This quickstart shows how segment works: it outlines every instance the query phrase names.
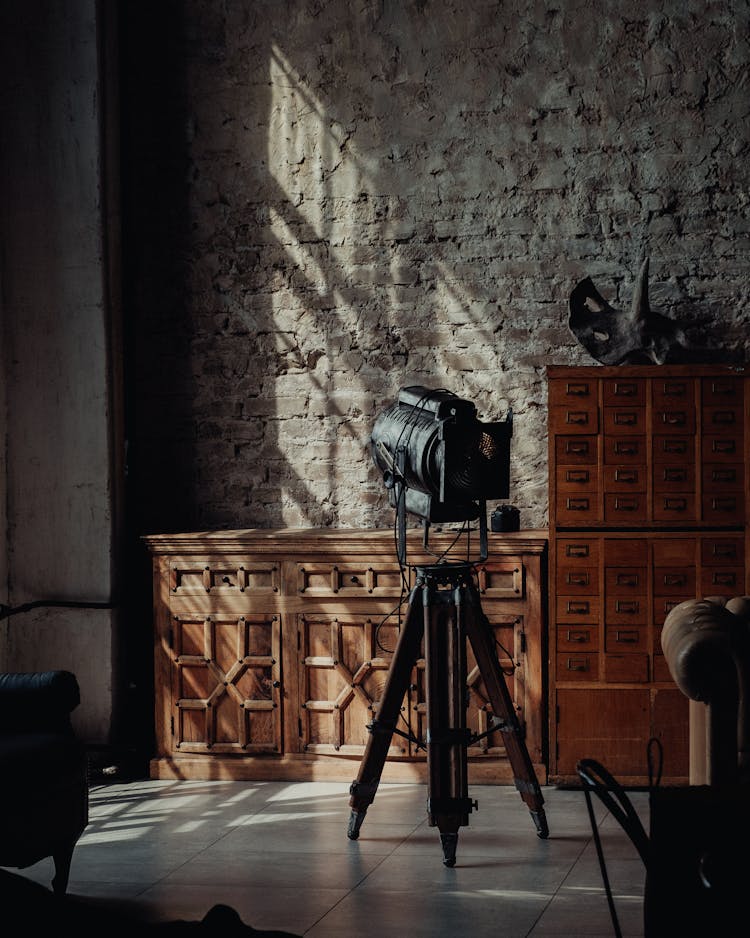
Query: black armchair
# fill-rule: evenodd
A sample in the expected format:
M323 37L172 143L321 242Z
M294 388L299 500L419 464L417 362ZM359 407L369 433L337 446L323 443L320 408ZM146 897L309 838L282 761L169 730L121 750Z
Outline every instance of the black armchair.
M56 871L51 885L56 894L66 893L74 847L88 823L88 763L85 749L74 733L70 715L80 702L79 685L74 674L63 669L35 673L0 673L0 802L2 813L0 824L0 866L25 868L50 855L54 861Z

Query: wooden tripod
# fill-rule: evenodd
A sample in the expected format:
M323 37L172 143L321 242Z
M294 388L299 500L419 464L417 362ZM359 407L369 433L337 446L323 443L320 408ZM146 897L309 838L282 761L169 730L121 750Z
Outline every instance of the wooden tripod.
M467 747L477 739L466 726L467 685L466 642L470 642L496 721L491 730L501 731L517 789L530 811L539 837L547 838L548 830L542 796L495 650L491 626L481 609L478 591L473 581L473 566L468 563L444 563L416 568L417 582L411 593L405 623L400 633L376 716L368 726L369 736L357 778L350 787L350 817L347 837L356 841L369 806L374 800L393 733L404 735L397 727L400 711L424 639L427 722L426 742L428 773L428 794L427 807L429 826L438 826L446 866L454 867L459 827L468 825L470 812L478 806L468 796Z

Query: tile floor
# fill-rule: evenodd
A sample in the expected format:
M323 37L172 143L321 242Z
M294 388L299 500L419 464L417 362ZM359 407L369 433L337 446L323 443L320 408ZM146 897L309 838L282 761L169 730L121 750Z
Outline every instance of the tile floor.
M471 786L469 794L480 805L459 835L456 867L444 867L437 829L427 826L424 785L382 783L356 841L348 840L348 782L221 782L144 780L91 785L90 823L75 851L68 893L101 901L109 899L152 920L200 919L215 902L231 905L249 926L290 931L308 938L477 936L499 938L614 935L582 791L543 787L550 836L540 840L527 809L513 786ZM629 840L599 801L596 810L624 937L642 936L643 866ZM48 887L52 874L52 861L47 859L20 873ZM647 808L646 792L630 793L641 815Z

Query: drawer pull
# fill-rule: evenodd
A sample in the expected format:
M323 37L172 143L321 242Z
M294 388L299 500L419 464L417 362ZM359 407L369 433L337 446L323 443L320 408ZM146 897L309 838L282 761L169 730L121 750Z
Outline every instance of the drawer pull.
M670 587L682 587L687 585L687 575L680 573L674 573L672 574L665 574L663 577L663 585Z
M734 544L713 544L711 548L711 556L726 559L737 559L738 555L737 546Z
M629 512L638 510L638 501L635 499L625 499L615 498L614 509L617 511Z
M569 601L567 604L567 613L575 615L586 615L590 613L590 603L586 601Z
M566 470L566 481L576 483L587 483L590 479L590 474L588 470Z
M588 383L566 383L566 394L569 396L575 396L582 397L589 396L590 392Z
M567 581L569 585L576 586L588 586L590 581L589 573L569 573L567 576Z
M634 456L638 454L638 443L627 441L615 441L614 450L615 455L624 456Z
M582 456L587 456L590 450L589 446L589 442L585 440L579 441L567 441L565 447L565 451L567 455Z
M665 382L663 385L663 396L668 397L687 397L687 385L683 382Z
M639 583L639 578L638 574L632 573L621 573L616 576L616 582L618 586L636 587Z
M638 391L637 385L631 382L630 383L620 382L615 382L613 394L617 397L637 397Z
M727 496L725 497L715 497L711 499L711 510L719 512L734 512L737 508L737 499L733 496Z
M737 416L735 411L717 411L712 415L711 424L723 427L733 426L737 421Z
M734 396L736 389L736 385L732 380L723 382L721 381L712 381L711 386L711 391L714 396Z
M637 631L631 630L616 630L615 635L615 641L619 644L637 644L639 640L639 635Z
M687 471L683 468L665 468L663 472L663 481L671 483L681 483L687 481Z
M736 452L736 441L733 439L716 439L712 441L712 452L723 455L732 454L733 456Z
M668 497L663 500L663 509L666 511L685 511L687 508L687 501L685 498L673 497Z
M588 631L576 631L568 630L567 635L567 641L573 643L587 643L589 640L589 635Z
M732 483L737 481L737 473L735 468L727 468L725 469L713 469L711 473L711 481L718 483Z
M687 415L683 412L662 412L662 421L665 425L672 426L684 426L687 422Z
M565 553L567 557L577 557L575 558L589 557L589 544L567 544Z
M628 601L616 600L615 605L615 612L629 615L638 614L640 607L640 603L637 601Z
M662 446L662 450L665 454L676 455L685 455L687 452L687 442L683 440L664 440Z
M588 659L574 659L568 658L566 665L567 670L573 672L585 672L589 670L589 664Z
M614 424L617 426L635 426L638 422L638 415L631 412L626 412L624 413L616 413L614 416Z
M587 498L582 498L572 499L570 498L566 500L566 508L570 511L587 511L590 507L590 500Z
M729 572L717 572L712 575L712 585L734 587L736 583L736 575Z
M589 421L589 416L587 412L581 412L569 411L566 415L566 420L567 424L580 426L583 425L587 425Z
M631 470L615 469L615 481L623 483L637 483L638 479L638 472L635 470Z

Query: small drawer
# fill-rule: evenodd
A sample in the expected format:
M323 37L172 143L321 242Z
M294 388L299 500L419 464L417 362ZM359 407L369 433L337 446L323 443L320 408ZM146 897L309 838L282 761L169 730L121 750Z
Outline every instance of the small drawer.
M643 491L646 487L645 478L646 470L642 465L626 466L610 466L604 467L604 492L618 492Z
M598 406L594 403L581 402L581 405L559 406L554 406L550 409L549 418L549 425L550 433L559 434L597 434L599 429Z
M723 406L714 406L708 407L704 406L702 413L702 424L703 434L720 434L718 435L741 433L743 424L743 415L741 407Z
M606 654L604 663L605 679L608 683L626 682L631 683L645 683L649 681L648 653L624 653L622 654Z
M669 495L664 491L654 493L653 502L653 514L654 520L678 523L686 523L696 519L696 497L694 492L682 492L678 490Z
M556 559L558 568L575 565L597 565L599 557L599 540L584 538L558 538L556 542Z
M598 488L598 475L595 466L562 466L557 468L556 477L558 495L573 494L581 492L596 492Z
M691 537L653 539L653 563L655 567L664 567L679 566L683 568L687 566L694 566L696 562L696 556L695 552L696 544L695 538Z
M653 468L653 488L655 493L695 493L695 466L693 462L683 462L679 463L669 462L655 464Z
M603 402L605 406L625 406L644 405L646 397L645 390L646 384L643 379L614 378L603 380Z
M603 440L604 452L604 464L627 465L639 464L645 466L647 458L646 436L608 436Z
M701 587L700 592L702 596L721 595L745 595L745 572L743 567L736 567L716 566L704 568L701 572Z
M577 653L583 651L598 651L598 627L591 625L570 625L557 628L557 652L563 652L567 651Z
M657 434L677 434L694 433L696 424L695 411L691 409L670 408L672 409L660 409L653 412L653 431Z
M741 460L743 451L743 439L741 435L721 434L723 435L704 435L702 439L702 464L721 462L737 462Z
M598 681L599 666L597 653L579 652L581 653L558 653L556 657L557 667L557 682L589 681L594 682Z
M241 593L256 595L274 594L279 592L279 569L277 564L226 558L202 559L175 559L170 568L170 587L172 592L178 595L209 593L216 595L227 595Z
M364 562L359 564L297 563L297 588L299 593L310 596L338 596L343 597L370 596L397 596L401 594L402 584L401 572L397 566L390 564L368 564Z
M702 500L702 521L718 525L741 525L744 520L744 492L728 491L723 493L715 492L704 493Z
M655 596L653 610L653 622L655 628L663 625L668 614L677 606L688 598L696 598L694 594L690 597L664 596Z
M702 470L703 488L704 492L711 492L742 491L744 483L744 467L742 463L709 463L704 465Z
M666 378L656 378L651 381L653 410L668 410L677 407L694 407L696 386L693 380L689 378L670 377Z
M730 376L721 376L717 377L707 377L702 380L702 400L704 405L722 405L730 403L738 405L742 405L744 383L743 379Z
M572 566L567 564L557 568L556 581L557 592L561 594L583 594L590 595L599 593L599 576L598 567Z
M648 630L646 624L640 625L608 625L605 634L605 651L609 653L642 652L648 652Z
M645 424L646 415L645 408L636 406L623 406L619 407L604 407L604 432L608 435L644 434Z
M558 465L596 465L598 458L598 440L597 436L558 435L555 440L555 447L556 461Z
M686 598L694 597L696 589L696 571L694 566L680 566L676 567L655 567L653 573L654 596L670 596Z
M556 521L558 525L585 526L600 520L599 501L597 494L572 494L564 492L558 492L556 498Z
M607 537L604 541L604 550L605 566L614 568L623 567L638 567L644 563L648 552L648 543L646 539L642 538L625 537L621 538Z
M688 460L694 463L696 451L695 438L677 435L673 436L657 435L653 437L652 445L653 459L654 463L679 461Z
M674 682L671 674L664 654L660 653L655 653L653 656L653 680L656 682Z
M645 492L634 492L630 493L605 493L604 521L628 525L638 521L646 521L647 501Z
M599 597L593 595L588 597L571 595L558 595L556 603L556 617L558 626L568 624L594 624L599 622L601 604Z
M743 540L738 537L706 537L701 540L701 560L703 565L744 565L744 547Z
M648 579L646 567L607 567L605 571L605 583L607 595L627 596L636 595L645 597L648 591Z
M605 606L605 620L607 625L641 624L645 626L647 619L648 601L646 595L638 596L607 596Z
M486 599L516 599L524 596L525 582L523 563L519 561L508 563L493 563L477 567L477 577L479 593Z
M549 402L550 407L559 406L577 406L582 402L592 405L596 405L598 398L598 379L586 379L571 378L569 379L551 379L548 384Z

